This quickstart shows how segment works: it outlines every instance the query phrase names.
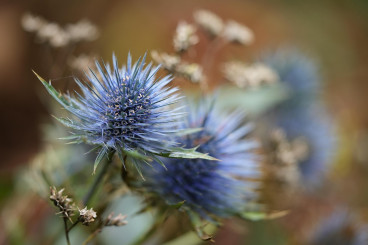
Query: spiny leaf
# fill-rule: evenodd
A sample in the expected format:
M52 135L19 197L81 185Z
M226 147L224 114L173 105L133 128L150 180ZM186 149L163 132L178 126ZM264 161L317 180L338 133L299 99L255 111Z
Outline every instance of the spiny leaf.
M146 161L152 161L152 159L148 156L142 154L137 151L130 150L130 151L122 149L123 154L124 153L128 156L132 158Z
M70 102L59 92L52 86L50 82L49 83L47 82L40 76L34 71L33 72L42 83L52 97L58 101L62 106L67 107L71 106Z
M197 147L187 149L179 147L172 147L169 152L164 152L157 154L157 155L170 158L175 158L194 159L199 159L197 158L208 160L219 160L215 158L210 156L206 153L201 153L196 151Z
M99 163L107 156L108 152L108 148L104 147L100 150L100 151L96 158L94 163L94 167L93 174L95 174L96 169Z
M277 211L269 213L261 212L244 212L239 215L244 219L251 221L257 221L274 219L282 217L288 214L290 212L287 210L283 210L285 211Z
M153 155L152 154L152 158L157 162L164 168L167 170L167 169L164 163L157 157Z
M79 126L75 125L72 120L64 118L59 118L55 116L53 116L53 117L65 126L68 127L75 129L79 129Z

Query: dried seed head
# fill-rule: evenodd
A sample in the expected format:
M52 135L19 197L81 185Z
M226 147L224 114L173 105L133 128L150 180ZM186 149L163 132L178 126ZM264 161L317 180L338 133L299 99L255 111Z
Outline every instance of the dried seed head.
M45 23L46 21L42 18L38 16L35 16L29 13L27 13L22 16L21 23L24 30L30 32L34 32L41 28Z
M56 23L48 21L38 16L35 16L29 13L25 13L22 18L22 26L25 31L32 32L36 33L36 36L39 42L40 41L48 44L55 48L63 47L69 44L84 41L92 41L96 39L99 35L98 28L91 23L87 20L82 20L74 24L68 24L65 28Z
M82 54L78 56L72 56L68 61L68 65L72 68L74 69L82 72L83 71L87 68L85 67L90 67L93 65L95 58L95 56L93 55Z
M50 187L50 200L54 202L52 203L61 210L57 213L62 215L60 216L70 219L70 217L74 215L74 209L75 211L73 200L66 195L63 195L64 189L62 189L58 191L56 188L57 187Z
M180 21L176 29L176 32L173 41L174 47L177 52L181 52L185 51L191 47L192 46L198 43L199 39L197 35L195 34L196 30L196 26L187 23L184 21Z
M282 129L276 129L271 132L271 147L270 162L273 163L272 170L272 174L276 179L289 186L297 186L299 182L300 178L299 164L307 158L309 154L309 146L307 142L303 137L299 137L292 140L288 140L285 133Z
M223 70L224 76L226 79L241 88L250 87L257 87L263 84L270 84L275 82L279 80L278 76L272 69L265 65L261 63L257 63L249 65L234 61L225 63Z
M212 12L211 12L207 10L199 10L194 12L194 19L197 24L211 35L213 36L217 36L223 31L224 25L222 19Z
M114 217L112 212L107 218L105 221L105 226L122 226L127 224L128 222L124 219L126 219L126 215L124 215L120 214Z
M83 223L82 224L87 226L91 223L95 221L95 219L97 216L96 212L92 208L88 210L86 206L85 208L81 209L83 210L78 209L80 214L78 220Z
M180 64L181 60L179 56L175 55L170 55L166 53L160 53L157 51L153 50L151 53L152 59L156 62L160 64L167 70L171 72L175 71L176 67Z
M194 83L199 83L203 78L203 71L202 67L198 64L194 63L189 64L185 63L181 63L177 68L176 71L177 74L186 78Z
M223 34L223 37L227 39L228 41L242 44L243 45L247 45L251 44L254 40L254 35L252 31L247 27L232 20L231 20L226 23Z
M69 36L71 41L77 42L84 41L91 41L95 40L99 36L99 32L97 27L87 20L81 20L74 24L70 24L65 27L65 29Z

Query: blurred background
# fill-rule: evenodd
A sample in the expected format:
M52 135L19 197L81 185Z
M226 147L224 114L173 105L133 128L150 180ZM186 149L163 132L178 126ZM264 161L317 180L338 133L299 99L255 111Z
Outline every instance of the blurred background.
M129 50L135 58L150 50L172 51L172 35L179 20L193 21L192 12L199 9L208 9L225 19L233 19L248 26L255 34L255 43L247 48L230 47L218 56L248 60L256 59L262 52L285 46L297 47L318 60L323 80L323 98L337 125L339 146L335 162L329 176L332 186L326 186L321 193L331 197L326 199L326 203L344 200L344 205L360 209L362 216L368 216L368 192L364 190L368 185L368 112L366 108L368 87L368 15L368 0L312 0L308 1L274 0L196 0L176 1L152 0L118 1L87 0L43 1L39 0L13 1L2 0L0 4L0 92L1 131L0 152L2 158L0 165L0 208L10 198L14 189L13 179L19 169L30 162L43 146L42 125L53 122L47 107L47 96L41 84L31 71L34 70L43 77L52 80L54 85L62 88L72 80L71 76L78 74L67 66L72 62L68 57L86 54L109 61L113 51L123 63ZM86 18L97 26L99 34L96 39L66 48L52 48L39 42L33 34L24 30L21 23L23 15L29 13L64 26ZM272 224L256 224L245 230L225 229L221 231L217 240L218 244L241 244L241 234L248 233L287 236ZM263 236L255 236L250 244L286 244L285 240L269 241ZM314 204L313 199L299 206L301 212L309 211ZM297 215L291 224L299 224ZM323 208L318 207L318 212L323 212ZM216 70L212 76L216 78ZM197 52L201 52L200 45Z

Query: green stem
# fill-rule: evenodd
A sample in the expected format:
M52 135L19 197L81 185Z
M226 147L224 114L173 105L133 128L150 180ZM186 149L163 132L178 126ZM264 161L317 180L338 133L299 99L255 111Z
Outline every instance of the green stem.
M63 218L64 224L65 234L67 242L68 245L70 245L70 241L68 231L67 218L65 217Z
M79 222L79 220L78 220L72 224L73 225L69 227L67 231L69 233Z
M98 187L106 173L108 168L112 161L113 155L115 152L114 150L110 150L107 156L107 158L103 166L103 167L96 177L91 187L83 199L83 205L86 206L89 202L95 193Z
M87 245L88 243L89 242L97 236L97 234L101 232L101 228L96 229L89 237L88 235L87 239L81 244L83 245Z

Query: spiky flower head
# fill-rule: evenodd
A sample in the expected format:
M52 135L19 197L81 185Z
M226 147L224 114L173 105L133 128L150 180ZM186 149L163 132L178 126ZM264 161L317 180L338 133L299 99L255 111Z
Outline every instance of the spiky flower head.
M284 101L277 105L269 115L269 120L274 122L274 126L283 130L290 141L300 137L305 139L308 146L308 156L303 159L299 164L300 173L305 183L312 186L321 181L323 175L327 170L336 145L332 120L325 107L317 95L321 92L322 85L317 66L311 59L304 55L299 51L291 49L286 49L266 55L262 61L277 72L281 82L289 91L289 97Z
M165 159L164 163L167 169L161 167L147 173L147 181L142 183L145 188L159 196L169 204L183 203L182 208L196 214L205 219L210 220L214 217L228 217L244 211L248 204L255 200L257 195L255 189L258 184L255 180L260 174L257 162L257 155L252 151L258 146L255 141L246 138L252 127L248 124L242 125L244 114L237 112L230 115L224 115L213 109L209 103L202 103L197 109L189 108L186 129L200 128L201 130L178 139L185 147L196 147L200 145L197 151L208 154L220 160L218 161L211 161L200 159Z
M178 108L170 107L180 99L176 92L179 89L166 87L171 80L170 75L156 80L155 75L160 67L152 68L151 64L144 66L145 56L133 65L131 56L129 54L126 66L119 69L117 59L113 55L113 65L112 70L108 64L102 66L96 61L97 74L92 70L86 74L87 81L83 82L78 79L74 79L82 91L82 96L76 92L76 97L60 94L49 84L39 77L51 95L73 115L73 119L58 119L65 125L75 130L74 135L68 138L76 139L78 143L82 141L101 147L98 159L102 159L110 151L116 151L121 158L128 152L134 151L146 155L164 152L174 144L170 136L175 130L177 119L181 117L181 113Z

